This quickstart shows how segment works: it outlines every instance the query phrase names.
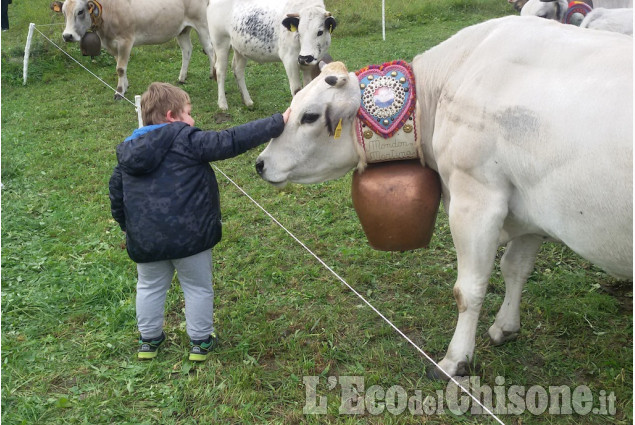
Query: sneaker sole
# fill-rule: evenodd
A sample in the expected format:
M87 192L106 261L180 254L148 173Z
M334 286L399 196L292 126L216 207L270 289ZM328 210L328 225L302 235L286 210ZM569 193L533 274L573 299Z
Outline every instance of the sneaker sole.
M139 352L138 354L138 358L143 360L147 360L155 358L157 356L157 352L156 351L154 352Z
M192 361L202 362L207 360L209 354L198 354L190 353L189 356L189 360Z

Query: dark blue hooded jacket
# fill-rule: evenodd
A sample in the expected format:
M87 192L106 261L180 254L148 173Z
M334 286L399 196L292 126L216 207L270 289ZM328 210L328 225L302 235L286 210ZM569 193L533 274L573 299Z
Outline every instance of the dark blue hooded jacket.
M127 253L134 262L141 263L187 257L213 247L221 238L221 217L218 186L214 172L209 162L231 158L280 135L284 128L282 115L276 114L271 117L255 121L223 131L204 131L181 122L143 127L119 145L116 150L118 163L113 172L109 185L112 216L126 233Z

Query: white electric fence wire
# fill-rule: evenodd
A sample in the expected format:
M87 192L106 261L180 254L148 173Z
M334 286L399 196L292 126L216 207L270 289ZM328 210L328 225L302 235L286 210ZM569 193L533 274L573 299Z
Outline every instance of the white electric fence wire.
M256 201L244 190L220 169L214 164L214 168L220 173L242 193L253 203L259 208L293 239L309 253L333 275L347 287L382 319L388 324L451 381L478 404L488 414L500 424L505 425L496 415L467 389L453 377L439 366L429 355L418 346L405 334L357 291L299 239L283 225L270 213ZM76 60L35 27L35 23L30 25L29 37L32 33L31 28L37 30L43 37L96 78L111 89L116 93L116 90ZM122 96L123 98L134 106L138 114L140 111L140 96L135 97L136 104ZM28 59L26 53L30 48L30 40L28 40L25 51L25 64ZM139 115L139 126L140 128L143 124Z
M65 51L44 34L33 24L31 24L36 31L41 34L41 35L58 49L75 62L81 67L92 75L109 88L116 94L118 94L117 90L115 89L98 76L91 71ZM130 100L123 95L119 94L121 97L131 104L136 107L135 103ZM25 53L25 64L28 59ZM26 76L24 81L26 82Z
M388 324L400 335L405 339L418 351L439 370L449 378L459 388L475 401L479 405L494 419L502 425L505 425L500 419L477 398L473 395L453 377L439 366L428 354L419 347L405 334L350 285L318 256L312 251L299 239L283 225L278 220L256 201L244 190L215 165L214 168L219 172L241 192L268 216L280 227L340 281L346 286L359 298Z

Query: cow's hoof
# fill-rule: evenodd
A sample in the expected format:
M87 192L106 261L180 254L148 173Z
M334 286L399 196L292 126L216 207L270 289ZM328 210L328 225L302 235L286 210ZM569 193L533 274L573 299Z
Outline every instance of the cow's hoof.
M426 371L426 376L432 380L436 380L449 381L451 376L464 376L468 374L468 362L458 362L455 373L450 370L445 370L446 374L437 367L432 367Z
M504 331L499 328L493 325L488 331L489 338L493 346L498 346L510 341L514 340L518 337L519 331Z
M123 100L123 94L122 94L118 92L116 92L114 96L114 100L117 101L121 100L122 98Z
M180 80L179 78L178 83L180 85L185 85L186 83L186 81L184 80Z
M426 373L427 378L431 380L437 380L448 381L449 379L447 375L446 375L442 372L436 367L432 367L427 370Z

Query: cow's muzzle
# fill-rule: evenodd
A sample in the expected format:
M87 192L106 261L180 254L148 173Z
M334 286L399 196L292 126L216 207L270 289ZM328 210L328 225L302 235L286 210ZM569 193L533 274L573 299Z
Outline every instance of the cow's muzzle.
M73 35L74 34L68 33L64 33L63 36L64 41L67 42L71 42L75 41Z
M300 55L298 58L298 61L300 65L310 65L314 63L315 61L315 57L311 55L305 56Z
M255 165L256 170L259 175L262 176L264 169L264 161L260 159L258 159Z

